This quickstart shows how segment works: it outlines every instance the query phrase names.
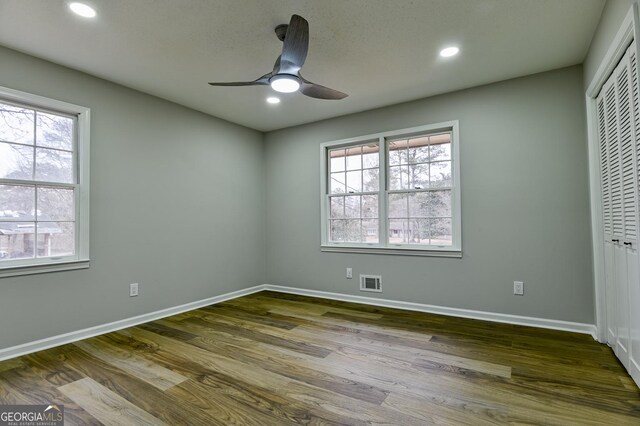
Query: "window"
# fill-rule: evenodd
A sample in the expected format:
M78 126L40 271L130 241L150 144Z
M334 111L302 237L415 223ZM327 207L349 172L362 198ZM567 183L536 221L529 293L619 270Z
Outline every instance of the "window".
M0 88L0 276L64 269L74 269L88 266L88 196L89 122L89 109L9 89Z
M461 253L460 198L458 144L458 122L454 121L327 143L321 145L322 185L322 250L327 251L344 251L378 253L447 256L459 257Z

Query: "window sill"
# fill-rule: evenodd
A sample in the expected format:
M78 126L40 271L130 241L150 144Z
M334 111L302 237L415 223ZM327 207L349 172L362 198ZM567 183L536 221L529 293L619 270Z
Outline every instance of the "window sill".
M434 250L427 250L418 248L402 247L404 248L384 247L348 246L333 245L321 245L321 251L326 252L354 253L369 254L395 255L412 256L434 257L457 258L462 258L462 251L454 249Z
M33 265L0 267L0 278L27 275L73 270L86 269L90 267L89 259L85 259L83 260L78 260L59 262L55 262Z

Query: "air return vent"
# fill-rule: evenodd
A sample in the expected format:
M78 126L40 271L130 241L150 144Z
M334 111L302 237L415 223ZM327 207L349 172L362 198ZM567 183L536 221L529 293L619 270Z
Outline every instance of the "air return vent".
M378 292L382 292L382 281L381 276L373 275L364 275L360 274L360 291Z

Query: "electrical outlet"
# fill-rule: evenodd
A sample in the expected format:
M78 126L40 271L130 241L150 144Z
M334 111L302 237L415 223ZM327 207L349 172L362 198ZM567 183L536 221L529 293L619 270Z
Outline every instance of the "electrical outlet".
M346 268L346 278L348 279L352 279L353 277L352 268Z
M518 295L522 296L524 293L524 282L520 281L514 281L513 288L514 295Z
M139 284L137 283L131 283L130 286L130 297L134 297L139 295Z

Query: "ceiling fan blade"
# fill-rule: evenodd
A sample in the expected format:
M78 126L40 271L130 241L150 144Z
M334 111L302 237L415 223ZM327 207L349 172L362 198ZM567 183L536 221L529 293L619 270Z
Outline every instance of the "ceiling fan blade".
M296 75L304 63L308 52L309 36L309 26L307 21L300 16L294 14L291 18L285 37L281 56L279 73L283 73Z
M342 92L320 85L310 82L306 80L302 79L302 84L300 90L303 94L309 97L320 99L331 100L340 100L346 98L348 95Z
M208 84L212 86L244 86L265 85L269 85L269 79L272 75L272 72L264 75L253 81L245 82L209 82Z
M281 56L280 54L274 64L273 71L272 69L271 75L276 75L280 72L281 62Z

